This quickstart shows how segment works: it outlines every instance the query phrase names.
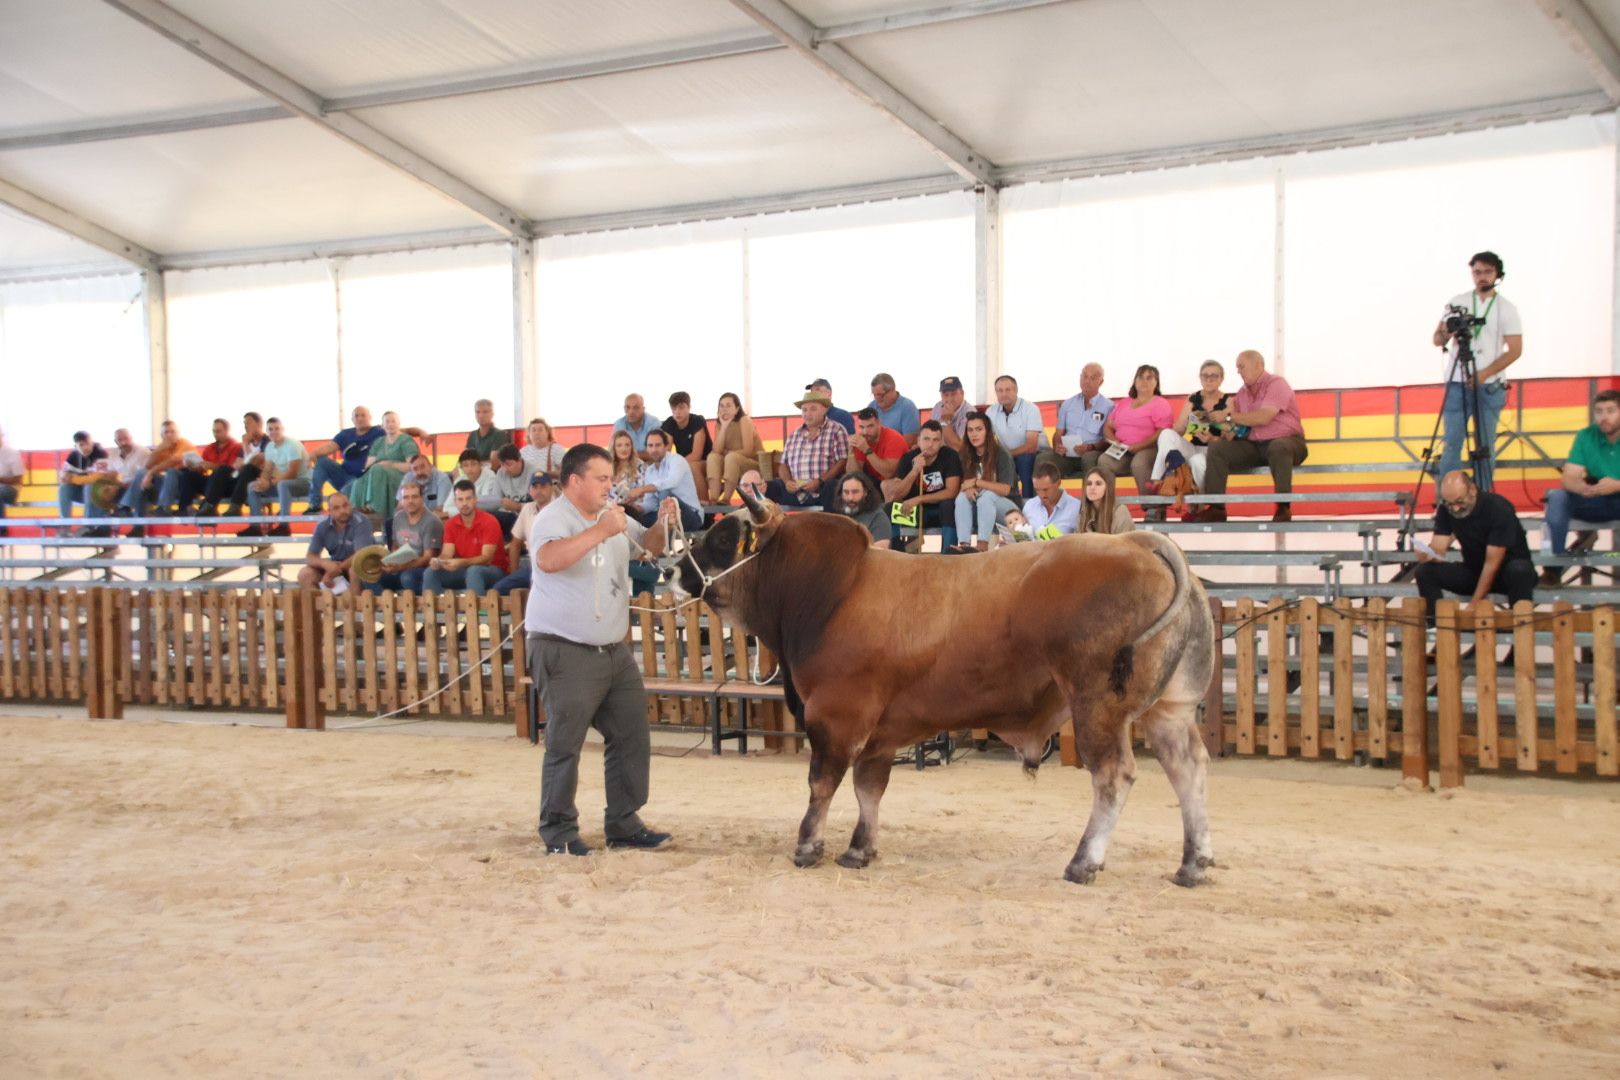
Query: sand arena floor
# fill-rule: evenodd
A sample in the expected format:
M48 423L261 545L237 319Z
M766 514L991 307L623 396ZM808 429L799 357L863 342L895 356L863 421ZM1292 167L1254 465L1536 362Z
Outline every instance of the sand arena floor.
M1196 892L1168 885L1180 851L1179 819L1165 778L1147 759L1098 884L1084 889L1060 880L1090 802L1084 774L1049 766L1031 783L1008 758L971 757L945 769L896 770L885 805L879 860L867 871L795 870L788 853L803 800L805 758L655 757L649 821L678 833L674 851L544 858L532 830L539 752L510 737L424 736L420 729L344 733L25 716L0 719L0 1076L40 1076L1134 1076L1617 1076L1620 1068L1620 788L1544 781L1480 782L1451 798L1399 789L1392 773L1290 763L1217 763L1210 785L1218 868ZM588 753L581 792L588 838L600 839L600 756ZM847 787L833 806L828 849L841 850L856 813Z

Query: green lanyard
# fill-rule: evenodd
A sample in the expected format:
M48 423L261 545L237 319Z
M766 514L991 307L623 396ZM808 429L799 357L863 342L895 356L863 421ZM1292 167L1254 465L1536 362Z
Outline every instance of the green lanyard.
M1472 313L1473 317L1479 320L1479 328L1484 329L1485 322L1488 320L1496 298L1496 294L1493 289L1493 294L1487 304L1483 316L1479 315L1477 300L1478 300L1477 291L1473 294L1471 299Z

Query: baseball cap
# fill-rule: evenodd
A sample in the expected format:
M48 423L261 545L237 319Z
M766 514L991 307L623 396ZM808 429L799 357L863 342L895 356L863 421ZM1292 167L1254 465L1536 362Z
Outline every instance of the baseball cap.
M530 477L528 482L531 487L537 484L549 485L552 483L552 479L548 472L534 472Z
M951 376L941 380L939 384L939 392L958 391L963 390L963 384L959 377Z

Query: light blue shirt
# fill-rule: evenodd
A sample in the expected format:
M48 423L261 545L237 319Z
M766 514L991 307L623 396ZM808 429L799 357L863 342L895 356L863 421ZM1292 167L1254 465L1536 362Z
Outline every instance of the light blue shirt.
M992 404L987 411L992 428L999 442L1016 456L1020 453L1029 433L1033 431L1038 434L1037 450L1050 447L1039 408L1019 396L1010 412L1004 411L1000 403Z
M695 510L701 509L690 465L686 460L671 451L659 462L648 462L645 466L642 478L642 485L652 484L657 490L642 497L641 508L647 512L654 512L663 498L673 496L681 503Z
M1060 533L1069 534L1078 532L1081 502L1065 490L1060 496L1056 507L1049 514L1039 496L1030 499L1023 505L1022 512L1033 532L1037 532L1049 524L1054 525Z
M660 427L661 420L650 413L644 413L643 422L639 428L632 428L624 416L618 417L613 426L613 432L625 431L630 435L637 453L646 452L646 438L649 432Z
M1065 400L1059 408L1055 426L1065 432L1065 437L1076 436L1083 443L1104 443L1103 429L1107 419L1115 407L1114 401L1101 393L1088 400L1080 393ZM1062 447L1053 447L1060 452L1068 454Z
M901 394L890 408L884 409L874 400L870 402L868 407L877 411L882 426L894 430L903 436L913 435L919 431L921 426L920 416L917 405Z

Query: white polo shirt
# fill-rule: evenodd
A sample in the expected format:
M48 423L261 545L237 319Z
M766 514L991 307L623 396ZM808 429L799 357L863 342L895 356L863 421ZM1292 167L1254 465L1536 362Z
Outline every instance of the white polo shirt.
M1482 301L1475 292L1456 295L1448 303L1470 311L1475 317L1484 316L1485 324L1476 328L1472 340L1472 349L1477 369L1483 369L1495 361L1507 349L1505 337L1522 334L1520 316L1515 306L1497 291L1491 298ZM1454 339L1447 346L1445 381L1457 382L1462 380L1462 373L1457 362L1457 344ZM1506 380L1505 372L1494 377L1489 381L1493 386Z

